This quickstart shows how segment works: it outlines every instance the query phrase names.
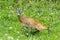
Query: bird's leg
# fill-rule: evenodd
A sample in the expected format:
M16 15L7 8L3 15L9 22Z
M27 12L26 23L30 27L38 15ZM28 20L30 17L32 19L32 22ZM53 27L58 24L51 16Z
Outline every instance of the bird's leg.
M48 32L48 34L50 34L50 30L48 26L48 30L47 28Z
M30 38L30 31L31 31L30 27L28 27L28 35Z

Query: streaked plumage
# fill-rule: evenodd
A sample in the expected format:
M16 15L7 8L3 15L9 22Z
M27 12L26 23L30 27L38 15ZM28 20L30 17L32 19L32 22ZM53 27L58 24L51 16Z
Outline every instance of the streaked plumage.
M36 29L40 31L41 30L48 30L48 33L50 33L49 30L50 32L49 27L47 27L43 26L40 22L32 18L27 17L25 16L21 16L22 10L19 11L17 7L18 18L21 23L23 26L28 28L28 35L30 35L30 29ZM23 32L24 32L24 31L23 30Z
M19 19L23 26L33 28L31 29L43 30L47 29L47 27L43 26L41 23L36 20L35 19L23 16L19 16Z

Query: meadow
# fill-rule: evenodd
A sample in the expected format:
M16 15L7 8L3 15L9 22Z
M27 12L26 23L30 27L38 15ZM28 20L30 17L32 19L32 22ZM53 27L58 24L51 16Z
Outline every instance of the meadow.
M20 0L18 4L19 4L19 8L21 8L25 6L27 4L28 5L27 8L26 7L21 15L23 16L27 16L39 21L40 22L45 26L48 27L50 27L50 34L48 34L47 30L43 30L39 32L34 34L33 36L32 32L30 37L27 37L26 35L27 33L26 31L26 34L22 34L22 27L23 27L21 23L19 21L17 16L17 12L16 12L14 0L7 0L9 1L5 0L0 0L0 40L60 40L60 1L58 0L55 1L57 2L53 1L41 0L35 1L37 0L23 0L25 1ZM26 30L27 32L27 28ZM27 2L28 1L30 2Z

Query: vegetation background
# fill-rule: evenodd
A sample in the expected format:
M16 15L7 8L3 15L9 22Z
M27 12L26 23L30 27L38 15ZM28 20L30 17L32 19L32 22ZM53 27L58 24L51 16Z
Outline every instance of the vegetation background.
M27 16L37 20L43 24L45 26L49 26L50 28L50 33L48 36L47 30L45 30L35 34L36 35L31 34L31 37L28 38L24 33L24 35L20 32L22 32L21 29L22 31L22 26L18 19L15 7L16 3L15 4L14 0L0 0L0 40L60 40L60 0L19 0L19 4L18 2L19 6L19 9L23 7L25 7L25 5L27 5L27 9L25 8L23 13L20 15L25 16Z

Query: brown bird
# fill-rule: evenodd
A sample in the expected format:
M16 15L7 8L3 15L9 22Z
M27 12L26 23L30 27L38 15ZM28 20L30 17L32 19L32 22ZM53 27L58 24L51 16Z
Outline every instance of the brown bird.
M18 18L22 25L25 26L23 27L23 31L24 33L24 28L25 27L27 27L28 29L28 35L30 35L30 29L36 29L40 31L43 30L48 30L48 33L50 33L49 27L47 27L43 26L40 22L32 18L27 17L25 16L21 16L21 14L24 9L24 6L20 11L18 8L19 4L18 3L19 0L15 0L16 5L16 9L18 16ZM27 8L27 4L25 7Z
M27 17L25 16L21 16L22 10L18 10L18 9L17 7L18 18L21 23L23 26L28 28L28 35L30 35L30 29L36 29L40 31L43 30L48 30L48 34L49 32L49 27L47 27L43 26L40 22L32 18ZM23 30L23 32L24 32L24 31Z

